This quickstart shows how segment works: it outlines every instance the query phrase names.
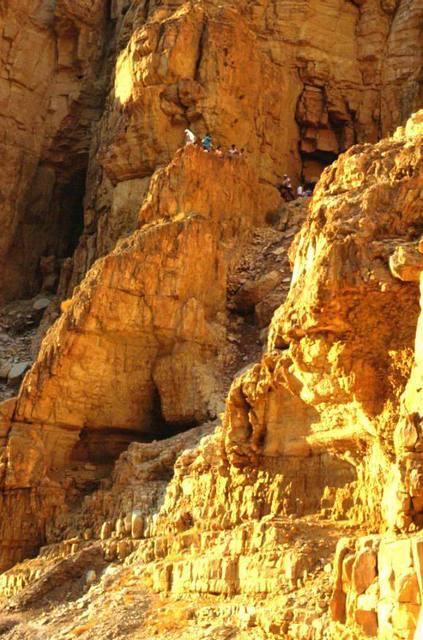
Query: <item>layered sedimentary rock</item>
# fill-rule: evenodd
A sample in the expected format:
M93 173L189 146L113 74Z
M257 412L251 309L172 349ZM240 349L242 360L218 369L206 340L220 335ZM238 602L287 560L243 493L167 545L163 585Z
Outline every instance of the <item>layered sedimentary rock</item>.
M150 567L157 589L222 593L279 592L283 587L287 560L273 549L257 556L239 531L261 521L264 532L284 530L279 518L316 511L366 522L373 530L391 528L390 537L347 541L339 552L333 611L336 620L358 626L361 632L386 637L413 637L421 600L420 539L395 538L395 532L420 528L419 395L419 350L411 378L419 299L415 273L419 259L416 255L407 268L398 256L416 249L421 235L422 135L420 113L393 137L374 145L355 146L323 175L306 222L294 246L292 287L286 303L273 317L268 350L261 362L235 380L229 394L222 427L179 458L163 506L135 556L143 563L152 561L152 538L160 541L162 562ZM174 536L180 535L179 560L165 559L175 554ZM213 536L217 546L209 548Z
M332 618L340 623L338 629L345 625L350 626L366 637L376 637L383 640L393 638L407 638L419 640L421 632L421 621L422 615L423 579L422 552L423 539L421 534L397 539L375 535L357 539L344 539L340 541L335 558L335 570L334 591L331 603Z
M302 535L286 529L285 516L298 517L309 513L364 522L372 531L389 529L391 533L341 541L335 560L334 589L331 612L335 621L331 637L341 637L346 623L354 637L414 638L422 600L421 535L412 533L421 527L420 486L420 414L421 410L420 331L418 289L421 260L418 250L422 227L422 116L421 112L393 137L376 145L355 146L323 175L306 222L293 247L293 280L286 304L273 317L268 348L261 362L238 377L231 387L222 426L177 460L175 472L158 515L150 518L132 561L141 565L159 592L239 594L282 594L316 571L316 558L308 547L290 547L287 541ZM295 615L272 627L292 638L324 637L310 609L310 622L317 635L307 635ZM112 538L106 549L115 549Z
M398 125L421 103L420 70L421 7L411 1L351 3L344 0L285 3L274 2L253 7L236 2L224 5L196 3L160 4L121 0L109 4L101 0L94 3L58 1L54 6L47 0L33 0L22 5L6 1L2 6L2 61L1 108L5 168L1 185L4 204L2 211L3 234L0 249L2 280L0 300L35 292L42 281L42 259L49 258L61 272L60 293L66 297L96 259L111 250L120 236L135 229L138 209L156 167L168 163L183 139L183 129L190 125L199 136L210 130L216 142L224 145L235 142L250 154L262 178L275 185L285 171L315 182L323 168L354 142L374 141ZM79 242L73 262L70 257Z
M299 178L316 181L323 167L356 141L373 141L403 121L421 101L419 78L421 63L420 54L409 51L406 39L418 41L420 37L420 11L404 5L396 15L393 7L381 6L376 2L357 7L349 3L326 4L269 5L250 9L236 3L224 6L191 4L148 8L148 20L143 8L130 4L121 25L113 86L99 130L99 151L91 164L93 172L101 176L101 185L95 188L89 183L86 210L89 228L77 252L71 284L75 284L92 260L116 239L116 218L120 204L115 205L115 194L142 194L145 182L158 164L167 162L182 140L184 128L190 125L199 136L211 130L215 142L226 146L235 141L250 154L262 178L275 184L286 171ZM396 59L383 72L388 38L390 55ZM380 102L381 90L389 91L389 104ZM97 220L97 230L93 235L93 224ZM404 99L398 104L404 86ZM125 214L129 226L131 216Z
M156 174L139 215L140 228L91 269L63 316L44 341L37 364L26 377L19 398L1 406L5 442L3 510L15 522L13 532L3 519L3 567L31 552L46 536L49 544L40 557L5 574L2 589L10 595L38 578L42 590L52 567L71 554L77 559L92 545L100 545L107 560L127 561L156 591L179 595L200 593L242 597L277 596L270 622L250 622L265 631L303 640L311 627L315 638L322 638L329 622L311 602L306 618L301 610L287 613L291 590L323 588L322 559L333 548L315 543L326 527L333 546L335 535L329 520L343 518L389 534L341 541L334 561L333 638L348 624L353 634L384 637L414 637L421 604L421 536L413 532L421 527L420 454L420 337L418 280L421 270L422 113L418 113L392 137L373 145L355 145L322 175L303 228L292 245L293 279L286 303L273 316L267 350L260 362L240 373L232 384L222 424L177 458L173 477L166 486L176 456L185 443L193 445L200 431L167 445L134 445L121 457L110 484L106 481L79 507L80 498L112 455L107 446L116 452L115 429L129 434L210 416L210 387L199 393L200 377L191 373L204 364L213 372L217 347L212 339L223 315L226 266L237 258L234 239L248 235L248 226L273 217L278 198L274 190L260 184L246 161L223 160L190 146L178 153L173 163ZM83 355L93 348L105 374L93 384L92 358ZM143 344L143 365L131 367L131 345ZM154 397L161 398L162 416L154 415ZM191 401L207 401L195 417ZM320 526L314 514L328 519ZM210 273L216 286L210 292Z
M29 0L21 3L2 2L0 51L1 69L0 85L1 143L3 166L1 185L2 207L1 217L0 266L2 277L0 302L35 290L41 285L40 258L52 255L58 260L73 253L82 229L82 202L85 190L85 177L91 140L91 125L101 114L103 92L102 73L107 32L106 24L107 2L100 0L90 3L84 1L51 3L46 0Z
M14 516L14 523L2 518L4 563L9 564L23 553L28 553L44 535L46 512L38 502L40 487L58 478L56 485L59 494L66 489L60 481L61 472L73 461L106 463L114 458L124 446L141 435L160 436L215 416L220 404L219 372L217 366L218 345L225 339L226 271L252 226L264 221L265 215L278 207L279 195L272 187L261 185L248 162L223 160L193 147L180 151L172 163L154 177L145 204L140 213L140 229L118 245L115 251L95 264L44 341L35 365L26 377L18 398L5 404L3 420L2 480L5 498ZM31 531L32 545L25 530L30 520L19 511L26 498L25 512L31 511L30 502L38 503L33 516L38 525Z
M179 457L161 509L153 516L157 486L146 484L144 491L130 491L127 504L103 489L86 504L74 526L79 537L51 551L53 555L84 544L84 531L102 539L106 557L122 559L136 549L133 561L141 563L157 590L230 594L280 593L302 580L303 572L315 572L318 558L305 546L279 553L278 546L293 538L286 528L286 516L300 517L314 512L364 521L375 528L420 526L418 499L419 450L409 422L417 432L418 395L413 391L419 374L419 356L409 383L419 305L417 276L419 269L418 244L421 234L421 113L394 137L373 145L355 146L323 175L303 229L293 245L293 280L286 304L273 317L267 352L261 362L240 375L232 385L222 426ZM216 213L225 177L245 210L260 211L259 186L244 194L253 178L243 161L236 165L188 147L165 171L157 173L139 218L144 226L91 272L71 308L46 340L38 363L26 379L13 420L17 421L21 412L36 423L25 431L53 440L37 412L45 410L43 388L60 382L63 365L54 373L54 357L46 371L47 346L62 332L55 356L69 361L66 345L73 331L66 320L72 312L80 334L100 322L93 294L86 315L78 312L83 290L101 291L107 281L107 263L123 260L128 253L135 261L137 243L163 229L179 229L180 237L190 238L190 224L201 224L193 214L180 215L181 210L199 208L200 200L188 178L195 171L200 185L208 171L222 187L203 198L206 229L214 228L224 254L231 245L234 218L224 206L219 220ZM420 594L416 589L409 596L392 590L385 618L376 616L384 584L384 558L391 556L389 540L374 538L367 542L348 541L339 557L333 608L334 619L370 629L392 629L399 633L405 618L411 631L417 617ZM16 421L9 434L6 483L27 469L36 469L29 454L24 465L18 458L22 426ZM56 512L50 519L50 541L60 540L60 531L71 533L73 520ZM340 578L347 555L354 574L357 578ZM405 433L415 449L405 456L400 444ZM108 335L109 317L100 306L103 334ZM407 571L419 577L420 567L411 559ZM48 503L38 487L35 493L44 509ZM86 416L88 432L100 425ZM26 482L51 473L45 468ZM53 415L67 406L62 397ZM118 292L127 290L121 273ZM367 561L368 573L363 576L360 563ZM151 454L141 448L139 455L143 460ZM132 272L131 283L144 282ZM180 189L175 191L173 180L177 175ZM137 521L138 533L133 535L132 523ZM97 406L95 418L105 419ZM121 460L122 473L130 460ZM68 382L68 399L72 400L72 388ZM404 486L398 484L399 474L403 474ZM247 180L237 184L243 171ZM113 411L107 419L113 425ZM65 465L56 459L52 465Z
M422 126L420 113L392 138L370 145L402 123L421 101L421 6L410 1L350 3L342 0L257 4L106 2L28 0L23 4L2 2L0 126L5 170L0 180L3 231L0 241L0 301L44 289L65 299L62 315L44 340L36 364L26 376L18 397L0 405L0 569L5 570L47 545L40 558L8 572L1 583L8 596L43 575L60 557L101 551L107 561L128 559L156 591L179 594L281 595L277 624L265 619L259 628L305 640L303 619L287 611L290 591L306 587L311 575L322 586L321 572L335 542L329 519L344 518L392 536L343 541L336 555L332 611L336 624L358 625L359 633L405 636L414 632L422 596L421 540L414 532L423 525L421 406L421 324L417 284L422 270ZM162 437L215 418L221 407L221 352L225 341L227 272L239 259L251 228L273 218L281 201L274 187L285 173L314 183L325 166L347 150L319 181L306 224L292 247L293 281L288 300L273 317L267 350L259 362L239 373L231 386L223 419L215 431L210 425L165 444L132 444L111 475L112 462L131 441ZM186 125L225 146L233 142L247 150L242 158L224 160L193 147L178 151ZM247 315L280 284L280 273L270 270L259 283L244 284L232 299L236 310ZM318 606L304 623L323 635ZM331 539L329 547L312 543L303 528ZM315 514L328 519L327 530L316 523ZM404 567L397 567L397 554L408 557Z
M393 434L399 414L400 397L410 372L419 307L417 285L413 282L399 280L390 272L389 259L401 245L408 246L420 238L422 220L421 201L421 123L417 116L402 136L374 145L356 146L346 153L322 177L307 220L295 244L292 284L287 301L273 317L267 354L262 362L233 384L226 416L226 451L234 465L254 464L261 456L297 456L306 458L314 453L334 451L356 467L359 475L358 492L364 480L364 492L356 496L357 516L380 519L380 502L383 485L379 476L389 469L394 450ZM395 526L407 526L400 519Z

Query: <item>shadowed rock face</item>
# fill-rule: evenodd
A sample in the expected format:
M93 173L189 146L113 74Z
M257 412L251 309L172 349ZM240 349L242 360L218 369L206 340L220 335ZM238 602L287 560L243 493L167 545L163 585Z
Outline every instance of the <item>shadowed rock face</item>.
M40 283L39 261L42 256L54 255L60 259L72 254L83 226L83 199L91 136L91 126L100 116L104 98L102 76L106 35L106 0L97 0L93 3L77 0L72 3L61 0L55 4L47 0L29 0L19 3L6 0L1 6L2 34L0 40L0 57L2 72L0 82L1 145L4 164L0 187L2 206L1 214L0 267L2 282L0 289L0 302L36 290Z
M3 2L0 53L3 69L0 109L4 167L0 184L2 198L0 254L1 281L0 301L35 292L40 285L40 258L52 256L64 262L60 290L63 296L69 295L96 259L112 250L120 236L134 230L139 207L156 167L167 164L182 141L184 127L191 126L200 136L210 129L215 140L226 146L234 142L246 148L262 178L275 185L286 171L296 179L316 180L324 166L355 142L375 141L401 123L421 103L420 68L421 8L411 1L354 3L324 0L288 4L275 1L255 7L237 2L226 4L142 3L124 0L88 2L59 0L54 6L47 0L29 0L25 3ZM68 262L80 235L73 262Z

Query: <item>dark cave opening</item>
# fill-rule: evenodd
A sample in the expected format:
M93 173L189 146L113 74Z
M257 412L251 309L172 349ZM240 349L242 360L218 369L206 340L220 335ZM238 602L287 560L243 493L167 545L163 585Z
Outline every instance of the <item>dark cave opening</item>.
M84 428L80 431L78 440L74 446L70 456L71 462L82 463L89 463L97 465L112 465L129 446L132 442L143 443L148 443L167 439L196 427L205 421L187 417L184 421L167 422L163 416L160 397L158 390L155 386L152 400L149 430L139 430L107 427L99 428Z
M113 464L117 459L128 447L133 442L151 442L154 438L151 434L135 433L130 430L111 428L99 428L93 429L83 428L80 433L78 440L71 454L71 461L76 462L98 464Z
M28 230L31 234L32 240L32 246L38 249L38 259L34 250L31 259L38 262L33 265L36 281L32 287L32 294L40 290L45 292L56 293L61 268L64 260L72 256L77 246L84 229L84 201L86 190L87 164L80 161L72 172L68 168L62 174L51 167L42 167L38 174L39 182L34 191L39 203L36 209L38 214L34 217L34 205L30 206L30 214L27 218ZM37 195L37 186L40 191Z
M199 425L196 423L180 425L166 425L166 430L151 432L137 432L130 430L111 428L93 429L83 428L80 434L79 438L72 451L70 457L70 462L79 463L87 463L97 465L113 465L122 453L124 453L132 443L150 443L156 440L164 440L171 437L188 430Z
M166 420L163 414L161 400L159 390L155 387L153 398L152 415L152 423L154 426L154 437L159 440L165 439L186 431L199 425L201 423L193 417L187 416L182 420L172 421Z
M317 150L311 153L303 154L305 160L306 159L313 160L319 163L325 167L330 165L336 160L338 156L336 153L328 151Z
M76 248L84 227L84 202L86 182L86 168L79 170L72 174L64 184L57 184L53 205L57 212L56 224L58 233L57 237L59 241L57 247L51 247L57 258L62 259L71 256Z
M337 159L338 155L334 152L318 150L311 152L301 152L302 164L302 175L301 177L304 184L311 188L316 184L320 177L320 175L326 167L330 165Z
M88 156L84 155L75 159L74 166L59 167L49 164L40 164L34 177L29 194L24 218L16 234L16 240L10 257L12 261L19 263L21 271L26 275L22 288L25 296L30 297L41 291L55 293L62 262L74 253L84 228L84 202L86 187Z

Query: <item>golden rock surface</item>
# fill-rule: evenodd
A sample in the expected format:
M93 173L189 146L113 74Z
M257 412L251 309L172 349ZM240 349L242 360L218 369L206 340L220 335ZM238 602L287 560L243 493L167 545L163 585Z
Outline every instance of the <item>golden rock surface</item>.
M140 203L155 169L168 163L183 140L183 131L188 125L201 137L209 129L217 144L243 146L252 159L261 179L275 185L285 173L315 181L324 167L354 143L374 142L400 125L420 106L420 3L407 0L371 0L353 3L343 0L273 1L252 6L241 2L141 3L136 0L91 1L3 0L1 10L3 30L0 42L0 59L4 72L0 80L0 105L3 170L0 183L2 211L0 302L32 293L37 289L40 259L53 256L60 262L77 252L62 268L62 292L68 296L97 258L109 252L121 235L134 229Z
M0 634L8 640L64 639L263 640L423 640L423 114L421 102L421 3L416 0L274 0L259 3L165 2L130 0L0 0L0 127L3 167L0 179L0 398L0 459ZM30 363L9 361L15 333L41 319L40 332L34 335L34 362L17 388ZM286 172L294 183L318 181L312 197L283 204L277 188ZM183 142L186 127L224 147L224 157ZM225 150L233 142L246 151L230 159Z

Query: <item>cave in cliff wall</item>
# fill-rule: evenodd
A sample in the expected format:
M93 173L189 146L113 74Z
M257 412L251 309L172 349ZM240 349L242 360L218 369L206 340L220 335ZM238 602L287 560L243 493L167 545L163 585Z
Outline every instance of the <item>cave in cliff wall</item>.
M73 253L83 226L83 200L93 128L103 109L107 76L107 51L112 28L107 16L107 2L99 0L88 13L84 3L50 2L33 0L25 5L5 2L2 7L2 37L0 43L1 69L1 121L4 170L1 184L3 229L0 252L3 277L0 289L0 297L3 301L35 294L40 287L40 259L53 255L58 262Z
M28 195L28 202L14 240L9 249L7 260L18 272L27 275L20 296L29 297L39 292L43 281L42 264L47 260L55 263L55 271L59 272L63 259L72 256L84 228L84 210L83 205L85 190L87 157L84 161L80 162L81 168L76 165L73 171L65 170L62 176L60 169L44 164L38 167ZM55 293L58 282L58 276L49 285L50 292Z
M161 14L153 4L97 0L89 10L83 0L73 3L61 0L55 4L34 0L26 7L6 2L3 6L2 66L4 173L2 217L4 224L0 250L3 278L0 292L4 300L35 293L39 282L39 260L50 250L60 259L73 248L75 237L66 249L57 234L66 236L67 212L62 226L58 225L60 210L74 205L58 192L70 188L78 170L87 169L84 230L60 295L70 295L95 259L108 252L120 236L134 229L147 181L157 167L167 163L182 142L184 126L190 126L200 135L210 128L216 142L226 145L234 142L246 148L264 180L275 185L287 171L297 181L315 182L323 168L355 142L374 141L403 122L420 101L420 50L407 47L407 40L420 41L419 7L407 0L396 3L366 2L358 6L346 1L301 3L288 10L274 3L256 10L236 4L164 6ZM78 235L79 224L69 233Z

